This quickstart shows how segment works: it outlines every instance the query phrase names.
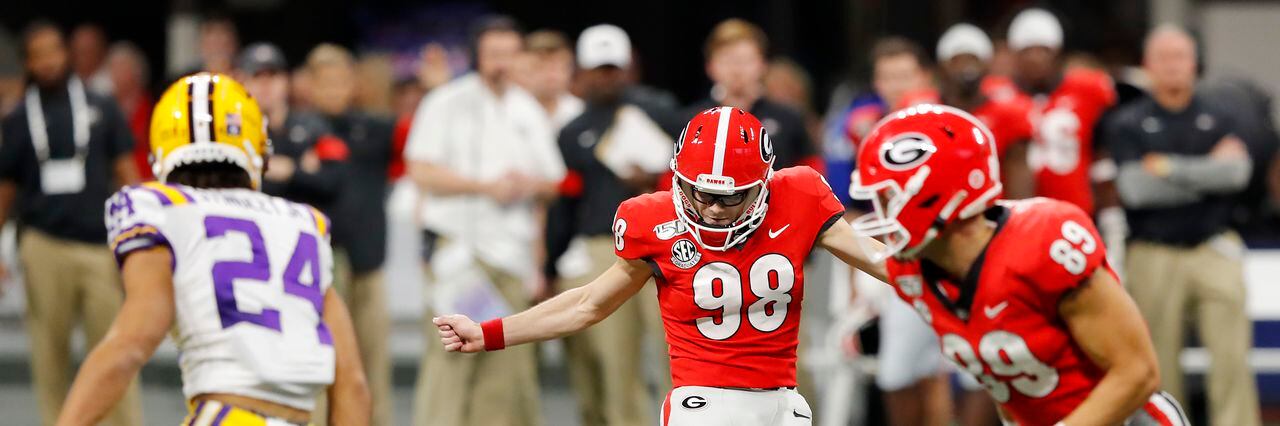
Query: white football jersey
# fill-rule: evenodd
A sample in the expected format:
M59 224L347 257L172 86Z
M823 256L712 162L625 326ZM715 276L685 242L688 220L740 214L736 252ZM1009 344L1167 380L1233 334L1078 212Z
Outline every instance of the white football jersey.
M119 190L107 203L106 219L110 244L118 260L123 261L129 252L157 245L167 245L173 253L173 281L176 312L173 336L180 351L179 360L187 399L205 393L228 393L270 401L305 410L313 409L315 395L333 381L335 362L331 336L323 321L324 294L332 283L332 252L329 243L328 218L312 207L245 189L208 190L152 182Z

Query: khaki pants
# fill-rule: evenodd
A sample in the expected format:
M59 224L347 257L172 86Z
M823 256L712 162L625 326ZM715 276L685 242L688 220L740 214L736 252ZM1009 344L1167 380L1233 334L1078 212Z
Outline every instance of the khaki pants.
M1180 360L1186 321L1193 320L1198 327L1198 333L1212 360L1207 377L1211 425L1247 426L1260 424L1259 403L1255 379L1247 357L1252 344L1251 324L1245 312L1245 291L1241 257L1244 247L1235 233L1228 233L1195 247L1187 248L1144 242L1134 242L1128 246L1126 266L1126 284L1150 328L1158 358L1163 387L1177 399L1186 404Z
M30 364L43 424L50 425L55 421L69 390L72 378L71 334L77 323L81 324L89 347L95 347L107 332L123 302L122 282L113 255L105 244L91 244L65 240L53 237L28 227L20 237L19 254L25 273L27 303L26 310L26 324L31 346ZM110 425L137 425L143 423L136 379L104 422Z
M392 365L388 342L390 330L390 319L387 311L383 272L379 270L356 274L351 269L348 254L342 250L335 250L334 263L334 287L342 297L348 308L356 335L357 344L372 398L372 426L386 426L394 423L394 396L392 392ZM317 426L325 425L327 406L326 395L322 394L318 399L318 404L313 416L313 423Z
M639 293L622 305L606 319L581 332L565 338L569 374L578 402L583 426L649 426L654 424L653 414L657 409L650 400L643 369L646 316L656 316L656 312L645 311L641 298L656 298L653 289ZM557 290L561 292L587 284L610 268L616 261L613 238L609 236L586 239L587 250L591 265L589 272L583 276L558 282Z
M413 424L428 426L534 426L542 424L535 356L536 345L528 344L509 347L500 351L468 354L445 352L436 327L431 322L433 312L428 312L424 319L426 348L422 359L415 397ZM529 297L520 278L491 267L483 266L484 271L513 310L518 312L529 308ZM446 281L449 277L431 277ZM482 322L488 318L475 318ZM427 275L432 276L428 267Z

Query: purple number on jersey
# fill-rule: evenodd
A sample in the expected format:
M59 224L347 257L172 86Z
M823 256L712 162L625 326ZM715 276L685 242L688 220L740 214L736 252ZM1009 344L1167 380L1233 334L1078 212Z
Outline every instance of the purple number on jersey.
M266 283L270 277L270 266L263 238L259 228L253 221L228 217L210 216L205 219L206 234L209 239L223 236L230 232L241 233L248 238L251 248L252 257L249 262L235 261L221 261L213 264L212 273L218 310L223 328L229 327L240 322L248 322L279 331L281 330L278 310L264 308L261 313L252 313L240 311L235 300L234 285L236 280L251 280Z
M214 264L212 272L218 309L222 327L226 328L241 322L252 323L281 332L279 310L264 308L261 313L242 312L238 309L234 293L235 280L253 280L265 283L270 279L270 264L262 234L257 224L249 220L228 217L210 216L205 219L206 235L210 238L221 237L232 231L244 234L250 241L252 256L250 262L234 261L220 261ZM318 240L313 234L301 232L293 253L285 269L283 280L285 292L308 301L316 309L318 319L316 329L320 343L332 346L332 337L323 320L323 294L321 290L321 273ZM304 284L301 280L304 270L309 272L310 284Z
M300 233L298 242L293 254L284 272L284 286L285 292L302 298L310 302L319 314L323 314L323 294L321 289L320 261L317 238L309 233ZM317 331L320 343L332 346L332 336L323 321L317 321ZM304 269L309 272L311 284L304 284L301 280Z

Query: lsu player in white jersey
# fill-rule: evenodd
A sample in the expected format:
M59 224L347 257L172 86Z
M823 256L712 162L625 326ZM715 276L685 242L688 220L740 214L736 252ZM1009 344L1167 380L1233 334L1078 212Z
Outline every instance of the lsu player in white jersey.
M122 272L126 299L106 338L94 348L81 368L58 420L58 425L89 425L105 415L170 330L179 349L184 395L191 411L183 425L269 425L308 424L313 417L327 417L332 425L364 425L369 421L369 396L346 307L332 288L332 261L328 219L312 207L265 195L257 190L270 148L260 108L240 84L226 76L203 73L185 77L169 87L155 107L151 128L153 166L159 181L122 189L108 201L106 217L109 238ZM328 389L329 413L312 413L318 394Z

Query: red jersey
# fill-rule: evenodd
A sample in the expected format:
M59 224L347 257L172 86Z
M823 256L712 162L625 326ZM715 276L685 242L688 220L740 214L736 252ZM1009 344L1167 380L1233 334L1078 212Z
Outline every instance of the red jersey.
M1105 261L1105 247L1089 216L1072 204L1044 198L1001 202L987 213L1000 226L962 284L950 279L935 266L921 261L886 260L887 272L899 296L913 306L938 335L945 356L981 381L993 398L1021 425L1053 425L1080 405L1105 374L1076 343L1058 313L1058 301L1102 267L1111 272Z
M141 180L146 181L154 180L153 170L150 164L150 124L153 107L149 93L144 90L136 99L132 112L128 118L128 125L134 139L133 159ZM129 110L122 107L122 110Z
M1014 91L1014 94L999 98L988 96L986 101L970 112L991 130L992 134L995 138L995 145L998 157L1003 160L1007 149L1014 144L1031 141L1033 130L1029 116L1033 105L1031 99Z
M654 269L659 304L669 346L672 377L674 386L768 388L796 386L795 370L801 305L804 294L804 262L820 234L843 215L844 209L822 177L809 167L794 167L776 171L769 182L768 210L762 223L742 245L722 252L703 249L688 233L690 229L678 218L670 191L645 194L625 201L619 206L614 224L616 253L620 258L647 261Z
M1036 175L1036 195L1071 202L1092 215L1094 207L1092 189L1088 171L1092 161L1093 149L1093 130L1096 123L1105 110L1115 103L1116 95L1111 79L1103 72L1085 69L1068 70L1058 86L1048 97L1035 98L1035 107L1031 114L1034 131L1033 143L1028 153L1028 163Z
M994 75L989 74L982 79L979 90L985 97L998 101L1005 101L1016 97L1025 96L1021 93L1016 84L1008 76Z

